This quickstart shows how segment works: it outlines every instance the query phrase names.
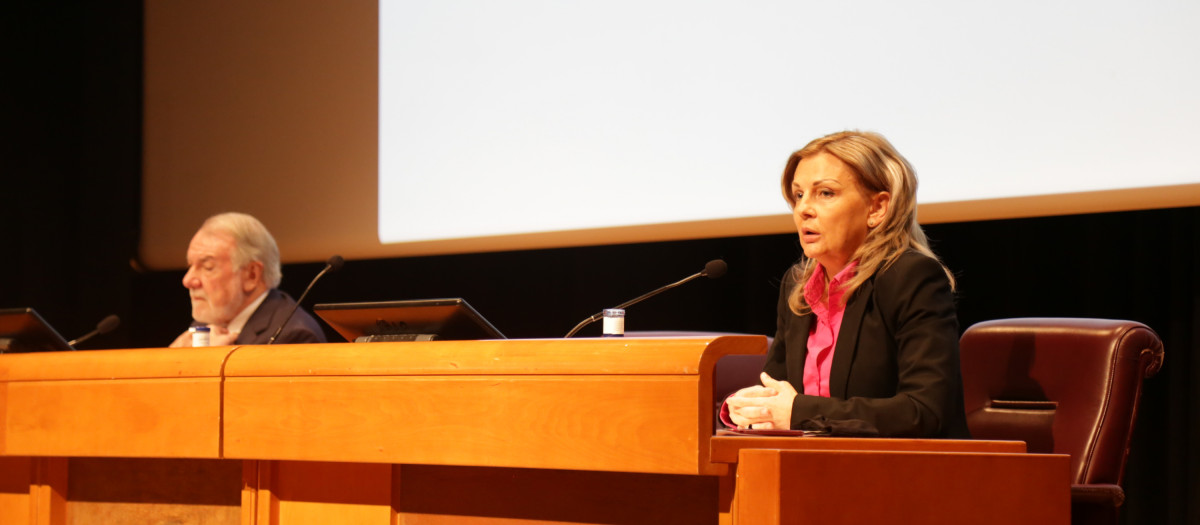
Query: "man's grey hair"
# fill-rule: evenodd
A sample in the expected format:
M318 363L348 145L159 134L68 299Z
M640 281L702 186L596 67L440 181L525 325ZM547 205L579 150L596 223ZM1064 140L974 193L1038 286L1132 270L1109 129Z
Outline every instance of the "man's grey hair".
M251 215L235 212L226 212L208 218L200 229L224 232L233 237L235 245L231 260L238 269L250 261L257 261L263 264L263 280L269 288L277 288L282 278L279 251L276 241L263 224Z

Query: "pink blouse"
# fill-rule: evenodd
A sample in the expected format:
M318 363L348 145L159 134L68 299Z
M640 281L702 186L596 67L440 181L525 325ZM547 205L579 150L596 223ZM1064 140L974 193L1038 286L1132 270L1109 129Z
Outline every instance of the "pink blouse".
M826 397L830 397L829 380L834 351L846 305L841 300L844 295L844 284L856 274L857 262L853 262L836 275L829 285L830 296L828 301L822 303L821 298L825 275L823 266L818 265L804 288L805 297L816 318L810 330L807 346L808 351L803 374L803 394ZM726 426L732 428L736 426L729 415L730 410L726 401L721 406L719 418Z
M803 375L803 394L830 398L829 380L834 351L846 305L843 301L845 283L856 274L857 262L852 262L836 275L829 284L828 300L822 301L822 295L826 276L824 267L818 264L812 275L805 285L804 296L816 318L810 329L807 345L807 353Z

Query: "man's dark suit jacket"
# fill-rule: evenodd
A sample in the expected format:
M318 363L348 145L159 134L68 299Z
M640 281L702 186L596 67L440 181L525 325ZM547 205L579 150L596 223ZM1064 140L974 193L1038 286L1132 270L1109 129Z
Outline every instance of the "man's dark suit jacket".
M791 416L793 429L802 421L819 415L828 420L859 419L873 424L883 436L969 438L964 411L958 340L959 336L954 300L949 280L938 261L911 250L898 258L891 266L865 282L848 301L831 363L830 398L803 395L803 370L807 353L807 340L814 315L796 316L787 305L787 298L797 284L794 270L786 273L778 304L778 328L763 371L777 380L787 379L801 394L795 398Z
M267 296L247 321L234 344L266 344L296 303L288 294L277 289L270 289ZM301 308L296 311L273 344L304 343L325 343L326 339L323 331L314 318Z

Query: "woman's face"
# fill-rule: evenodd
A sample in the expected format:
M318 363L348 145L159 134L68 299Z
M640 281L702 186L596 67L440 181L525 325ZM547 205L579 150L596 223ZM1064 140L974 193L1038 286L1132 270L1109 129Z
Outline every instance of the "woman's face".
M836 275L849 263L852 255L864 242L870 229L882 222L891 196L885 191L869 196L858 182L856 174L842 161L829 153L822 152L802 159L797 165L791 185L791 194L794 200L793 217L805 255L821 264L830 276Z

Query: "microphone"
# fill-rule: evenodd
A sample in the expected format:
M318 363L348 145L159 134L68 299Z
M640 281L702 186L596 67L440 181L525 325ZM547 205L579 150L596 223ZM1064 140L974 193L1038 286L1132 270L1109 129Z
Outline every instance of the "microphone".
M94 336L109 333L119 326L120 320L118 316L114 314L110 314L99 322L95 329L85 334L74 340L68 342L68 345L74 350L75 345L89 339Z
M616 309L623 309L627 307L640 302L664 291L674 288L700 277L707 277L714 279L721 277L726 273L728 267L726 261L718 259L707 262L703 270L674 283L659 288L614 307ZM603 311L602 311L587 318L575 326L564 338L569 338L585 326L603 318Z
M268 345L273 344L291 318L306 296L320 278L325 274L335 272L341 269L344 264L343 258L339 255L332 255L326 262L325 266L314 278L298 299L293 307L266 344Z

